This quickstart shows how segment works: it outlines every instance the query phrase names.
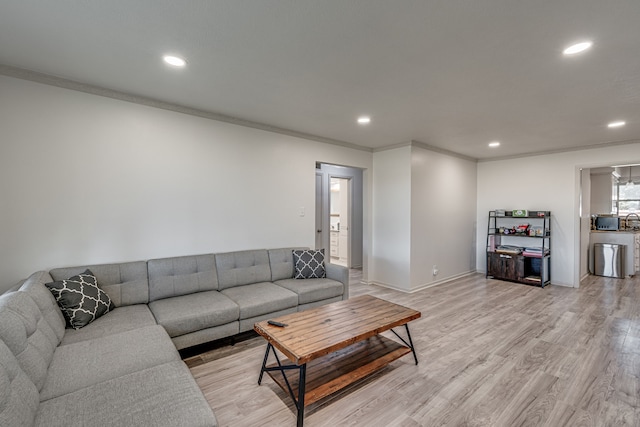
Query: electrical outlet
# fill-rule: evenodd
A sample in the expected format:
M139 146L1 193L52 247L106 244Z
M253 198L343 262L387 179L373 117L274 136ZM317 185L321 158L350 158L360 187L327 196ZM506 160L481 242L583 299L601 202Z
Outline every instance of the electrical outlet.
M304 217L305 215L305 207L300 207L299 210L299 215L300 217Z
M437 265L433 265L433 276L437 276L437 275L439 272Z

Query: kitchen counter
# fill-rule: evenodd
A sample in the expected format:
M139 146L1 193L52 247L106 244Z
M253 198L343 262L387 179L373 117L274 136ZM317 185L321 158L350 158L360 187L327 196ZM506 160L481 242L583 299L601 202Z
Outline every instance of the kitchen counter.
M594 233L617 233L615 234L624 233L631 234L640 233L640 230L592 230L589 232Z

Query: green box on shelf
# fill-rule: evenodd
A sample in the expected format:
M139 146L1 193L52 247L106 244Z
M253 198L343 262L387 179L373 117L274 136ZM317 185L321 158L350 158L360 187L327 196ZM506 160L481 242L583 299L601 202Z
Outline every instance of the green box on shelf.
M527 210L517 209L512 211L512 216L515 217L526 217L528 216L528 212Z

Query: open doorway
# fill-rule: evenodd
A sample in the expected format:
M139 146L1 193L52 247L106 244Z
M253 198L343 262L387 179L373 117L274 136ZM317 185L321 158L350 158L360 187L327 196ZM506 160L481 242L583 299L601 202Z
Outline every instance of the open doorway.
M579 267L577 273L578 283L573 286L579 287L579 283L590 274L594 274L594 244L599 243L619 244L627 247L623 266L627 277L635 275L640 271L640 238L636 238L640 228L640 218L637 213L640 209L640 185L640 164L636 162L605 164L579 168L580 186L579 209L579 221L580 226L579 241L576 245L580 255ZM616 226L611 227L598 225L599 220L603 217Z
M356 168L320 163L316 164L316 248L324 248L326 256L328 262L352 268L361 268L363 256L363 170Z
M330 196L329 200L330 222L330 244L329 248L330 262L336 264L350 267L350 246L351 242L350 235L350 214L351 206L350 189L351 179L347 178L340 178L332 177L330 180Z

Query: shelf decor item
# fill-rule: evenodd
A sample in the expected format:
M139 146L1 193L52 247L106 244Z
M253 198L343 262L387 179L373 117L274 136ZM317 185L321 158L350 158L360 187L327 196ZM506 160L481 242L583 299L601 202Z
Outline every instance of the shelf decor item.
M551 212L545 211L511 210L502 215L497 211L489 211L487 234L486 259L486 277L534 285L542 287L551 283L550 272L550 265L551 259L550 248L551 234L550 230ZM522 222L521 218L528 218L528 223Z

